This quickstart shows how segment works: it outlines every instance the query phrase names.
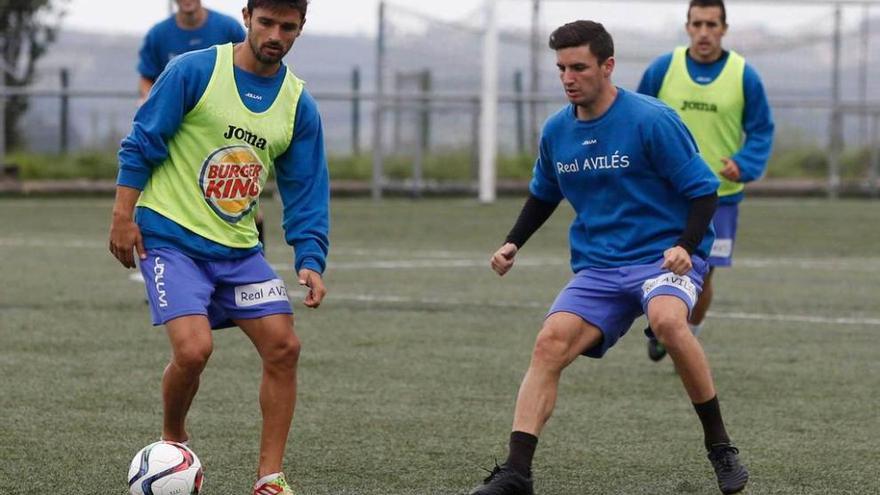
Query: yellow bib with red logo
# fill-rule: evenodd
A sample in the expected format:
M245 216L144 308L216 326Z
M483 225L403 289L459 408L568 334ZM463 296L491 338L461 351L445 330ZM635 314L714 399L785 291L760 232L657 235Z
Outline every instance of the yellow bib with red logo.
M235 81L233 63L233 44L216 46L217 55L213 73L204 93L196 105L184 118L178 130L168 143L169 155L165 162L155 168L137 204L149 208L195 233L220 244L234 248L250 248L257 245L258 237L254 217L258 199L276 159L288 149L292 140L297 104L303 89L303 83L287 69L281 89L269 109L260 113L250 111L242 101Z

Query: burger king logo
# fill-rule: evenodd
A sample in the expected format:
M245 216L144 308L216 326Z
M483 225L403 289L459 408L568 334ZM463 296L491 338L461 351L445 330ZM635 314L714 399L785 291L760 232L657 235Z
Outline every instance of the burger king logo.
M200 185L207 203L218 216L231 223L236 223L249 213L255 206L261 190L261 177L264 167L260 159L249 146L233 145L218 149L209 155L202 166L200 174Z

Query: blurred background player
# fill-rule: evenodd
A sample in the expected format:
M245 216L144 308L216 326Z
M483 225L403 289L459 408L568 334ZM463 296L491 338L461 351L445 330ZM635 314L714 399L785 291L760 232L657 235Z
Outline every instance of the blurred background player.
M211 329L238 325L253 343L262 360L263 372L259 400L263 419L255 494L293 495L281 469L296 398L296 373L300 344L293 327L292 310L284 284L263 256L254 223L254 209L273 166L283 207L285 238L295 249L294 265L300 284L309 288L304 305L318 308L326 292L322 278L329 242L329 182L320 117L313 99L282 61L299 35L306 17L307 0L249 0L242 14L248 31L245 43L225 44L181 55L169 64L136 114L130 135L124 139L119 155L120 167L110 233L110 251L127 268L135 267L134 249L144 276L154 325L165 324L173 354L162 378L164 413L162 439L180 442L189 440L185 420L213 346Z
M726 11L723 0L691 0L688 9L686 28L691 46L676 48L673 52L657 58L645 71L637 92L659 98L675 110L686 124L696 140L700 153L721 182L718 192L720 203L713 219L716 236L709 259L710 269L704 280L703 290L689 319L692 332L697 336L712 301L714 267L731 267L737 228L739 204L743 199L744 184L758 179L762 176L771 153L774 125L764 86L757 72L737 52L722 49L722 39L727 32ZM666 354L664 347L653 337L649 327L648 355L653 361L660 361Z
M138 70L140 77L139 88L141 100L145 100L156 80L171 60L180 55L191 51L198 50L221 44L242 42L245 38L245 32L240 23L234 18L206 8L202 6L201 0L176 0L178 12L153 26L147 33L140 48Z
M178 12L155 25L147 32L139 52L138 71L140 75L139 88L141 102L145 100L156 80L171 60L184 53L226 43L239 43L245 40L246 34L239 21L229 16L204 7L201 0L175 0ZM265 251L265 232L262 211L258 209L256 213L256 223L260 241Z
M554 410L562 371L581 355L601 359L640 315L645 314L668 350L703 427L705 445L722 493L736 493L744 488L749 476L726 432L707 359L700 344L688 329L687 318L699 293L713 236L710 224L716 206L718 182L700 156L687 129L675 113L657 100L615 87L611 79L615 65L613 39L601 24L590 21L578 21L559 27L550 37L549 46L555 50L559 75L570 104L549 118L544 126L528 198L505 243L491 257L491 267L502 277L512 268L519 249L551 215L562 199L567 199L577 214L570 228L571 263L574 276L556 298L538 334L528 368L517 397L508 456L470 495L532 495L533 489L531 466L539 435Z

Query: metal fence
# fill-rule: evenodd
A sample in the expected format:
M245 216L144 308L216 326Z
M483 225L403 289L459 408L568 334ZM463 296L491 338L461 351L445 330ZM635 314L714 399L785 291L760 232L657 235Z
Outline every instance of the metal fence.
M485 8L458 22L437 19L412 7L386 2L380 10L376 86L382 99L374 118L374 165L374 196L380 196L386 180L382 170L388 154L401 152L388 138L388 123L397 120L400 109L393 82L401 74L430 70L434 93L473 92L460 97L461 102L471 101L476 91L482 100L497 98L479 90L487 60L480 52L490 25L495 27L497 39L491 49L498 54L497 79L498 119L490 130L497 133L497 145L502 155L528 148L533 155L541 122L564 103L556 76L554 54L544 46L550 30L575 18L594 18L603 22L615 38L617 63L615 83L634 89L647 65L656 57L687 41L684 26L688 2L681 0L486 0ZM841 191L843 175L853 176L852 169L842 169L842 157L878 147L876 133L871 134L872 117L880 110L880 85L870 83L880 79L877 53L870 52L880 32L876 27L880 13L877 0L834 0L765 2L729 0L728 17L731 27L724 45L742 52L763 77L776 116L779 150L804 145L819 149L827 159L827 191L833 197ZM434 132L431 143L468 142L461 134L476 131L475 125L465 126L465 114L444 126L436 121L432 128L447 129L443 134ZM859 188L875 189L876 151L862 158ZM655 18L660 28L639 26L639 22Z
M406 190L415 196L442 183L477 191L482 109L487 95L482 91L486 18L482 9L462 21L451 22L397 3L382 3L374 60L326 75L308 68L310 87L321 108L328 151L333 156L373 156L373 193L377 198L389 189ZM779 6L728 0L728 17L732 27L724 43L745 55L763 77L777 121L777 149L810 148L822 153L829 195L835 196L844 184L842 177L856 177L856 187L876 194L880 121L880 53L872 50L880 33L880 9L875 1L816 1L785 2L787 17L796 18L782 30L737 21L744 17L778 19ZM648 7L669 6L664 30L636 29L625 19L602 19L617 41L616 84L634 89L646 65L658 55L686 42L683 30L686 1L489 0L501 5L498 32L497 146L502 158L533 156L541 121L566 103L555 76L553 54L543 45L550 30L573 17L590 17L593 12L611 12L607 5L632 5L633 15ZM41 73L37 84L27 88L0 88L0 105L12 96L26 96L32 104L22 123L28 150L62 152L96 148L113 149L127 132L136 107L132 67L87 88L65 77L62 56ZM454 180L436 162L454 154L458 169ZM89 64L77 69L109 73L113 67ZM842 158L856 156L857 168L855 172L842 166ZM6 155L0 140L0 156ZM132 89L112 89L124 85Z

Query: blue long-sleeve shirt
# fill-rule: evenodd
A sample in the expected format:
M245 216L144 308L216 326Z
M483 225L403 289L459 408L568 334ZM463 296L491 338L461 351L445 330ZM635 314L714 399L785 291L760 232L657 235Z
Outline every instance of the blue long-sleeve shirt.
M613 104L601 117L586 121L578 119L574 105L568 105L549 118L544 127L529 189L533 196L547 203L558 203L565 197L577 213L570 228L571 264L574 273L586 268L608 268L652 263L662 258L665 250L675 245L686 227L692 200L715 193L720 183L699 154L692 136L676 113L658 100L618 88L618 94ZM714 238L714 231L710 226L694 253L706 259Z
M185 29L178 26L176 16L173 15L153 26L146 34L139 52L138 71L141 76L151 81L155 81L171 60L180 55L192 51L204 49L216 45L230 42L235 43L243 41L246 37L246 33L238 21L231 17L206 8L207 16L202 25L195 29Z
M286 242L295 248L295 270L303 268L323 272L329 247L329 176L324 148L321 120L315 100L304 89L297 105L292 143L274 164L278 189L283 205L283 223ZM171 62L159 78L150 95L135 115L131 133L123 140L119 154L120 167L116 184L143 190L154 167L163 163L169 154L167 144L177 131L187 113L193 109L204 93L212 74L216 57L216 48L209 48L180 56ZM146 248L172 247L198 259L226 259L246 256L260 250L259 245L249 249L229 248L198 235L150 209L139 207L135 218L143 234ZM274 76L262 77L235 67L234 74L240 98L251 111L262 112L270 107L280 91L287 69L283 66Z
M772 150L773 136L775 126L773 120L765 89L759 75L751 65L747 63L744 70L743 81L745 104L742 121L745 140L742 146L731 158L739 166L741 174L740 181L746 183L759 179L764 173ZM674 56L670 53L661 56L654 60L645 71L638 87L638 92L654 97L658 96L664 79ZM725 50L720 60L707 64L701 63L688 56L686 57L688 73L697 84L710 84L721 74L730 53ZM736 203L742 200L743 194L739 193L734 195L718 198L721 203Z

